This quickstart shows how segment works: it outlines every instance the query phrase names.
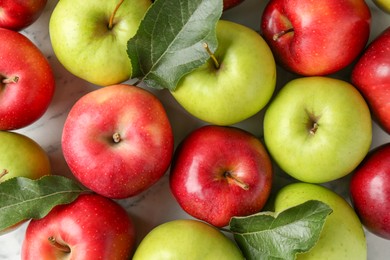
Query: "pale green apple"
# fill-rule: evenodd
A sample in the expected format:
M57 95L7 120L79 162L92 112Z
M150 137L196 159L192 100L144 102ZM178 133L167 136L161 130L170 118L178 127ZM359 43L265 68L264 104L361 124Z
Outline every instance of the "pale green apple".
M333 211L327 218L319 239L316 245L308 252L297 255L297 260L351 260L363 260L367 259L367 245L363 227L358 217L353 209L345 199L333 191L317 184L301 183L293 183L284 187L276 194L275 203L275 212L280 212L290 207L300 204L309 200L316 200L324 202L331 207Z
M235 243L214 227L201 221L189 219L181 219L164 223L158 226L149 232L141 242L133 256L133 260L148 260L152 259L167 260L179 259L194 260L213 260L220 259L227 260L244 259L243 255Z
M132 70L130 60L127 55L127 42L137 31L141 20L151 4L151 0L127 0L122 3L117 10L113 19L112 28L109 28L110 18L119 2L118 0L60 0L54 9L50 19L49 27L51 41L55 54L64 67L73 74L87 81L98 85L105 86L122 82L127 80L131 75Z
M51 175L51 166L49 158L45 151L37 142L23 134L7 131L0 131L0 183L9 179L16 177L24 177L32 179L38 179L46 175ZM13 231L26 221L22 221L0 232L0 235Z
M374 3L382 10L390 14L390 0L373 0Z
M265 114L263 123L265 144L273 158L281 169L293 177L304 182L321 183L338 179L352 172L364 158L369 151L372 140L372 123L369 109L364 99L355 87L344 81L326 77L306 77L292 80L283 86L269 106Z
M44 149L36 142L32 139L22 134L6 131L0 131L0 183L14 177L26 177L32 179L37 179L45 175L51 174L51 166L49 158Z
M262 109L269 101L275 89L276 77L276 67L273 55L269 47L260 35L255 31L245 26L230 21L220 20L217 24L217 31L218 47L215 53L215 57L219 64L219 69L212 58L207 63L186 75L179 82L175 90L170 92L182 107L195 117L207 122L219 125L228 125L237 123L254 115Z

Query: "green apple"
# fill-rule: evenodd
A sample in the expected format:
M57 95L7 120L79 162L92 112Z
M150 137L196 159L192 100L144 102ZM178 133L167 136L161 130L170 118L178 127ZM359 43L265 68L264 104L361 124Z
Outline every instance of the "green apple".
M230 21L220 20L217 24L217 31L218 47L213 56L216 59L210 59L207 63L184 76L178 84L175 90L170 92L182 107L195 117L207 122L219 125L228 125L237 123L252 116L261 110L269 101L274 91L276 82L276 67L274 58L269 47L260 35L255 31L245 26Z
M26 177L32 179L37 179L45 175L51 174L51 166L49 158L44 149L36 142L32 139L22 134L14 132L4 131L0 131L0 183L14 177Z
M103 86L111 85L125 81L130 78L132 70L130 60L127 55L127 42L137 31L141 20L151 4L151 0L126 0L122 3L118 0L62 0L57 3L50 18L49 28L50 36L54 52L60 62L65 68L73 74L91 83ZM112 23L110 22L113 16Z
M378 7L382 10L385 11L385 12L390 14L390 0L373 0L373 1L377 7Z
M197 260L199 259L206 260L225 259L223 260L244 259L243 255L235 243L214 227L201 221L189 219L181 219L164 223L156 227L147 234L141 242L135 252L132 260L147 260L152 259L167 260L176 259Z
M271 155L281 169L293 177L304 182L321 183L338 179L352 172L364 158L369 151L372 140L372 124L370 112L366 102L356 88L347 82L333 78L323 77L306 77L292 80L283 87L269 106L265 113L263 125L265 143Z
M319 239L316 245L308 252L297 255L297 260L323 260L328 259L347 260L351 259L356 260L367 258L367 245L363 227L358 217L353 209L344 198L333 191L323 186L317 184L301 183L294 183L283 187L276 195L275 202L275 212L280 212L288 208L305 202L309 200L316 200L321 201L329 205L333 211L327 218Z
M49 158L44 149L36 142L32 139L22 134L8 131L0 131L0 183L14 177L24 177L32 179L38 179L46 175L51 175L51 166ZM13 231L26 221L22 221L0 232L0 235Z

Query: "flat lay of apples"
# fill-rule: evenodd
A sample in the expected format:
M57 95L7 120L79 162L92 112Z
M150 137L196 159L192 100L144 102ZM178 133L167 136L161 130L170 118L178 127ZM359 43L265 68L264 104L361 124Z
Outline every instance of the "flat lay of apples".
M53 97L62 84L56 78L56 70L43 50L23 32L39 20L50 0L1 0L0 5L0 236L7 236L26 225L19 251L22 260L70 259L75 260L175 259L196 260L262 259L349 260L369 259L367 234L390 241L390 0L57 0L49 14L47 39L61 68L74 78L94 87L71 104L59 129L39 128L47 137L54 131L61 131L60 150L70 175L55 171L49 151L23 130L36 124L56 103ZM146 209L154 206L143 200L158 186L168 192L181 214L169 221L163 214L175 215L168 209L153 217L162 220L153 226L141 227L143 214L134 214L129 205L136 203ZM264 2L264 10L253 10L249 15L256 14L257 27L253 28L230 17L252 2ZM388 18L388 27L373 35L373 30L376 14ZM168 204L164 197L157 198L155 205ZM380 132L380 144L373 143Z

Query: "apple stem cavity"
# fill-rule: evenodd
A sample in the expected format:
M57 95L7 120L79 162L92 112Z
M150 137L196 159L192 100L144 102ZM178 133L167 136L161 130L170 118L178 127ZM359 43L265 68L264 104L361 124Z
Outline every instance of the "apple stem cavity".
M291 32L294 32L294 28L289 28L289 29L281 31L282 32L276 33L273 35L273 40L276 41L278 40L283 36Z
M245 190L249 190L249 185L245 183L239 179L235 176L230 173L232 172L226 171L223 174L223 176L229 180L233 181L233 183L237 185L241 188Z
M117 132L113 134L112 138L114 142L115 143L119 143L121 141L121 137L119 133L118 134Z
M214 63L215 68L218 69L220 68L220 65L214 54L210 49L207 43L204 43L203 46L213 61Z
M14 76L9 78L4 78L2 81L3 84L17 83L19 81L19 77L18 76Z
M64 245L58 242L55 238L55 237L52 236L48 238L48 240L51 244L52 245L59 250L65 253L70 253L71 251L70 247L66 245Z
M122 4L124 1L125 0L121 0L116 6L113 12L110 17L108 27L109 31L110 30L113 28L114 24L114 19L117 12L119 8Z

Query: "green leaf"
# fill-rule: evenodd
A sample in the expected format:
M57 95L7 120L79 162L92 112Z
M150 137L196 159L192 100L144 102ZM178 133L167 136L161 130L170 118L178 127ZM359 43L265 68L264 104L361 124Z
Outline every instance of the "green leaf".
M292 260L296 258L296 254L309 251L317 242L319 238L327 217L333 211L328 205L322 202L312 200L285 210L277 214L270 212L264 212L245 217L235 217L230 220L230 231L234 234L234 238L248 260L255 259L285 259Z
M52 175L48 175L36 180L32 180L28 178L20 177L15 177L1 183L0 186L0 232L24 220L41 218L48 214L53 207L57 205L69 203L73 201L82 193L86 192L85 188L81 188L75 181L65 177Z
M218 44L216 36L216 25L222 14L223 0L157 0L152 5L147 12L144 17L135 36L128 41L127 48L127 52L132 64L132 78L137 78L145 82L148 86L159 89L166 88L174 90L181 77L204 64L210 57L204 46L205 42L213 53L216 49Z

